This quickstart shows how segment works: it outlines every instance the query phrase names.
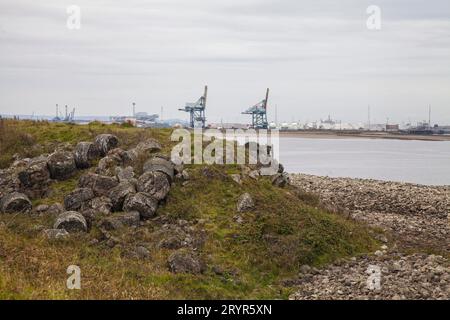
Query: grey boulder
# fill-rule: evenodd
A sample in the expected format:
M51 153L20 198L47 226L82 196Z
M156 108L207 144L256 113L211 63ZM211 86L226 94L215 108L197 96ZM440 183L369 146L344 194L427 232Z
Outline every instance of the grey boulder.
M90 167L93 160L97 158L99 156L99 152L95 146L94 143L90 142L79 142L75 148L74 157L77 168L81 169L85 169Z
M109 194L109 198L111 199L112 205L112 210L115 211L122 211L123 205L126 198L130 195L136 193L136 191L135 186L128 182L122 182L112 189L111 190Z
M117 147L118 143L119 142L117 137L111 134L100 134L102 135L98 135L95 139L94 144L101 156L105 156L109 151Z
M80 209L83 207L84 203L94 198L94 194L91 188L78 188L73 191L64 197L64 205L66 210L71 211L75 211Z
M139 212L141 218L146 219L154 217L156 213L158 206L158 200L153 197L149 194L140 192L135 194L129 195L126 199L124 203L123 210L129 212Z
M3 196L0 202L0 206L1 212L6 213L14 213L27 212L31 211L32 207L32 205L30 201L26 195L21 193L16 192Z
M80 213L72 211L66 211L68 212L61 213L56 220L54 225L54 229L65 229L68 233L83 232L87 232L88 228L86 219Z
M149 194L155 198L160 201L166 198L170 190L170 183L168 178L166 174L160 172L150 171L140 176L137 182L137 190L140 192L144 192Z
M155 157L151 159L150 159L144 164L143 169L144 172L161 172L165 174L166 174L169 179L170 182L173 181L174 175L174 164L170 161L161 157Z
M61 180L65 180L73 176L76 171L76 166L74 157L71 152L63 151L57 151L50 155L47 162L47 165L52 179Z

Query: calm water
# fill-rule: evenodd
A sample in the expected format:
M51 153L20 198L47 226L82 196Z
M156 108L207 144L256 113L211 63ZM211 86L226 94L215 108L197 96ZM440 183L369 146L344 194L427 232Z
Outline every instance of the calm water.
M288 172L293 173L302 173L325 176L336 177L368 178L373 179L407 182L431 185L450 185L450 141L438 142L371 139L308 139L292 137L280 137L280 159Z

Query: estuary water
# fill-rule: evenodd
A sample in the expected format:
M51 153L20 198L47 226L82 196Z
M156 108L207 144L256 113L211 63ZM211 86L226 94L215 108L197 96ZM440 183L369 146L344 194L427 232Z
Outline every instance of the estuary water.
M314 139L291 137L280 137L280 160L288 173L301 173L324 176L360 178L404 182L429 185L450 185L450 141L423 141L407 140L365 139L360 138L350 139Z

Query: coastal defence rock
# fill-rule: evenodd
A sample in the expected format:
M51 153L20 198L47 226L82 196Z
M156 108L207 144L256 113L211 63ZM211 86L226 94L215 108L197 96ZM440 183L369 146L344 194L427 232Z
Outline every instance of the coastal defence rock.
M95 139L94 144L101 156L106 156L109 151L117 147L119 141L117 137L111 134L100 134L102 135L98 135Z
M85 169L90 167L93 160L99 157L99 152L94 143L90 142L81 142L79 143L78 143L75 149L74 156L76 167L80 169Z
M137 188L138 192L148 193L159 201L165 199L170 190L170 183L168 178L165 173L152 171L148 171L143 174L139 178L137 182Z
M92 173L88 173L80 177L78 184L80 188L90 188L93 190L96 197L105 196L109 196L110 191L119 184L119 183L116 177L105 176L97 174Z
M111 199L105 196L99 196L101 197L96 197L84 203L82 209L83 211L87 210L91 210L95 212L100 214L107 215L111 213L113 204L112 203Z
M57 151L50 155L47 162L47 165L52 179L61 180L65 180L71 177L75 174L76 170L76 166L74 156L71 152L63 151Z
M127 197L128 196L133 194L137 192L134 186L129 182L125 181L120 183L110 191L109 196L111 200L112 204L112 210L115 211L121 211L123 207L124 202Z
M54 225L54 229L65 229L68 233L83 232L87 232L88 228L86 219L80 213L73 211L68 211L59 215Z
M14 213L27 212L31 211L32 207L32 205L30 201L26 195L21 193L15 192L14 192L3 197L0 202L0 211L4 213Z
M144 164L143 169L144 172L161 172L165 174L166 174L169 179L170 182L173 181L174 175L174 165L172 162L161 157L155 157L151 159L150 159Z
M78 188L73 191L64 197L64 205L66 210L71 211L75 211L80 209L83 207L84 203L94 198L94 194L91 188Z
M17 176L20 182L20 187L21 191L31 198L38 198L42 197L47 193L50 182L50 173L48 169L47 164L48 158L45 156L41 156L29 160L25 167L18 172Z
M156 213L158 206L158 200L153 197L149 194L140 192L135 194L130 194L126 199L123 207L124 211L131 212L139 212L141 219L148 219L154 217Z

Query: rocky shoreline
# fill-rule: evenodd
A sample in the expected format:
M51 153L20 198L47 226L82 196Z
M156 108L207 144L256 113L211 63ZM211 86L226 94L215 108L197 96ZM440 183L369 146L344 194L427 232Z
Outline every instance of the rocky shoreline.
M383 248L372 255L353 258L349 261L342 261L321 270L309 269L305 266L305 270L294 283L300 288L290 299L450 299L450 241L449 237L450 187L440 187L371 180L323 177L301 174L290 174L291 183L305 192L315 194L319 199L320 205L334 211L345 215L349 218L382 230L384 234L379 236L379 240L384 243ZM368 269L372 266L380 267L381 290L372 290L367 287Z

